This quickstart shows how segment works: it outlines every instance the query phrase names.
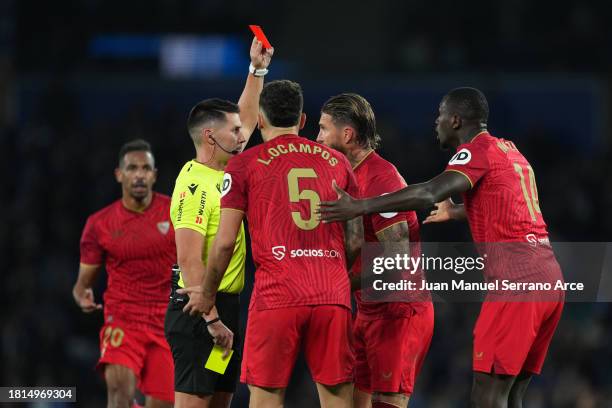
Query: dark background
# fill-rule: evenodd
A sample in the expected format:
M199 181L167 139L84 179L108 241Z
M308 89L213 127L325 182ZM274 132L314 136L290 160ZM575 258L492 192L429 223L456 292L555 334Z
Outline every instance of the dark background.
M302 135L315 138L320 105L330 96L343 91L361 92L373 104L383 142L380 153L396 165L409 184L429 179L442 170L451 153L438 150L433 129L439 100L450 88L473 85L483 90L491 103L490 129L494 135L513 140L531 163L537 176L540 202L553 241L609 241L612 225L610 108L612 55L611 6L605 1L568 1L540 2L517 0L455 2L450 0L388 2L314 1L309 2L190 0L111 1L95 0L46 2L29 0L0 0L0 141L2 185L0 207L0 259L5 268L0 286L1 316L0 385L58 385L78 387L79 406L100 407L105 405L105 389L92 369L98 356L98 331L103 317L80 314L70 293L78 271L78 242L86 217L119 197L120 190L112 175L119 146L129 139L144 138L153 144L159 171L157 190L169 194L181 165L195 155L184 125L189 108L200 100L212 96L238 100L247 71L250 36L247 24L262 24L276 50L268 79L288 78L302 83L309 122ZM541 377L534 379L527 395L525 407L612 407L612 307L607 303L568 303ZM436 326L432 345L411 401L411 407L467 407L471 381L471 334L479 304L436 303ZM319 406L307 369L300 365L288 392L287 407ZM466 224L422 226L423 241L470 241ZM247 389L241 385L233 406L247 406ZM242 299L246 306L250 293L249 285ZM249 145L261 141L257 133ZM252 263L246 273L252 279ZM99 299L104 282L100 278Z

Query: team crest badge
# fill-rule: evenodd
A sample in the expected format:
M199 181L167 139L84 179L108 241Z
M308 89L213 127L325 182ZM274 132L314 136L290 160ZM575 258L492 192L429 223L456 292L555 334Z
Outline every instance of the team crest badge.
M157 223L157 227L161 234L165 235L168 233L170 226L170 225L169 221L165 221Z

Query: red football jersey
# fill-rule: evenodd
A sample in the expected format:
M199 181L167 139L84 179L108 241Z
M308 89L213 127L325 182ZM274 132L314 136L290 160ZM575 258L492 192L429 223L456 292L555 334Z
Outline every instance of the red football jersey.
M384 159L374 151L373 151L359 163L354 168L360 198L371 198L394 192L408 186L394 165ZM415 211L363 215L364 229L364 238L366 242L378 242L377 233L400 222L408 223L411 255L417 257L421 256L420 249L419 223ZM412 316L414 307L420 307L419 303L391 302L373 302L363 301L361 290L357 290L355 294L356 303L363 318L404 317ZM361 274L362 261L359 256L351 268L351 274L356 275ZM419 279L423 275L419 272Z
M533 168L512 142L494 137L485 131L478 134L470 142L460 145L448 164L446 171L454 171L465 175L473 187L464 194L464 205L473 238L476 243L485 243L478 248L485 248L488 255L485 272L488 278L506 278L516 280L539 280L545 275L558 275L547 273L559 269L548 241L547 227L541 213Z
M142 214L126 209L120 199L90 216L83 231L80 246L81 255L80 263L94 265L105 263L108 280L104 298L104 313L106 323L118 320L163 332L164 318L168 300L171 276L171 267L176 261L175 238L169 215L170 197L155 192L150 205Z
M255 283L250 306L260 310L304 305L335 304L350 307L350 288L344 250L344 231L342 223L322 223L314 212L320 201L331 201L337 199L337 195L332 186L333 179L341 187L352 194L356 193L355 179L348 160L341 154L330 148L296 135L283 135L249 149L231 159L226 168L221 203L221 208L229 208L245 211L248 223L253 256L256 268Z

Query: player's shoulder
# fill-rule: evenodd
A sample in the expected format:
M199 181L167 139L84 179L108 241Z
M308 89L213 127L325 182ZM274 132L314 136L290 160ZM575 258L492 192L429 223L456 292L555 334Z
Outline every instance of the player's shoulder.
M379 172L387 171L397 171L395 165L381 156L378 152L374 151L370 154L371 158L364 163Z
M486 134L477 137L471 142L472 148L468 147L468 149L477 154L485 155L490 160L495 162L500 161L505 162L508 157L514 157L521 154L513 141L504 138L496 137L487 132Z
M489 157L496 152L497 146L500 140L496 137L492 136L490 133L485 131L478 134L470 141L462 144L458 146L456 152L452 157L448 164L466 164L471 161L474 157L483 158Z
M354 168L356 174L362 173L366 175L368 179L396 177L399 177L399 173L395 165L381 156L375 151L373 151L359 163Z
M362 169L356 168L356 174L359 180L366 192L371 191L380 191L382 188L391 192L406 186L406 182L397 169L395 165L375 152L373 152L365 163Z
M121 199L118 199L91 214L88 218L88 222L97 222L105 220L110 218L114 218L119 207L123 205Z

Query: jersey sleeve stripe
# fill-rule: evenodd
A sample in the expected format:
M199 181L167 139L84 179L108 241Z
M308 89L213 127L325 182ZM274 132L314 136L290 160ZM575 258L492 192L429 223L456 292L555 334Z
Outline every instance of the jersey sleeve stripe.
M385 227L380 229L380 230L375 231L375 234L379 234L379 233L384 231L392 227L401 223L406 223L407 225L407 221L404 219L400 220L399 220Z
M449 171L456 172L460 174L461 174L467 178L472 188L474 187L474 184L470 178L467 174L459 170L453 169L447 169L444 171Z

